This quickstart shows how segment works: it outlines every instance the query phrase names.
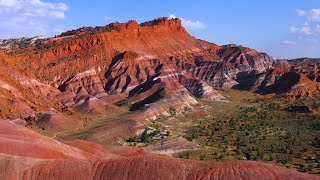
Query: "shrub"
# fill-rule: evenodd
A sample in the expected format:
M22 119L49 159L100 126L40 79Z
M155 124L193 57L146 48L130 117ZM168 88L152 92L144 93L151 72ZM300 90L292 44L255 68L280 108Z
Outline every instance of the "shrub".
M175 108L174 107L170 107L168 113L169 111L170 116L175 116L177 113Z
M273 161L274 160L273 155L270 155L269 157L269 161Z
M303 149L303 152L307 152L308 150L307 146L306 148L305 146Z
M298 167L300 171L304 172L305 170L305 165L303 164L298 164Z
M201 154L199 158L200 160L204 160L206 157L206 155L205 154Z
M313 164L309 164L307 168L308 171L312 171L314 169L314 165Z
M218 159L223 160L224 159L224 155L222 153L218 158Z
M146 132L148 131L146 130L142 133L141 137L141 141L144 142L150 143L151 141L150 135Z

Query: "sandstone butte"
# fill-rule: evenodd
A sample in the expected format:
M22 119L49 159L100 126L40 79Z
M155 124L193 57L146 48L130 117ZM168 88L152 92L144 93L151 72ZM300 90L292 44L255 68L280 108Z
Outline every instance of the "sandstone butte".
M0 148L1 158L0 173L7 179L46 179L53 176L65 179L109 179L158 179L309 179L320 178L299 173L270 164L242 161L226 163L213 163L182 160L156 155L140 149L109 146L105 147L94 143L111 144L116 139L130 135L145 127L146 119L153 119L160 115L167 115L171 107L182 108L196 103L200 100L209 101L219 101L225 98L215 90L215 87L237 89L278 96L282 98L320 98L319 78L314 78L301 72L301 68L282 60L277 60L268 55L246 47L234 45L221 46L192 37L183 27L180 19L159 18L155 20L139 24L135 20L124 23L114 23L101 27L86 27L65 32L58 36L44 39L28 44L19 41L8 48L0 48L0 114L2 119L9 119L0 122ZM33 125L52 132L81 128L87 121L82 114L99 115L112 115L112 111L122 111L119 107L113 104L127 104L132 112L138 112L130 118L112 122L109 126L98 128L96 132L85 138L91 142L80 141L62 142L47 138L18 125ZM318 71L312 71L312 77L318 77Z

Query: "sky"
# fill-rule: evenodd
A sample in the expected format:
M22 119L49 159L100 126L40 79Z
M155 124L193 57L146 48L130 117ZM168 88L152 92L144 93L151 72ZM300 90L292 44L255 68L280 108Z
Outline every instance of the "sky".
M167 17L172 18L177 17L181 18L184 26L191 35L220 45L229 44L236 44L250 47L269 54L276 58L320 57L320 0L230 0L226 1L210 0L203 0L199 1L187 0L99 0L0 0L0 39L24 37L32 37L38 35L42 35L46 37L53 36L67 30L74 29L85 26L102 26L116 21L121 22L126 22L129 20L137 20L139 23L161 17Z

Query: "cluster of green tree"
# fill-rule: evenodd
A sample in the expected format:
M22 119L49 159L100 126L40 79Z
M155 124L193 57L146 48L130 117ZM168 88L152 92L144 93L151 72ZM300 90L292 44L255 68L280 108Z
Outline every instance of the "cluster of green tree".
M233 159L243 159L276 162L291 167L311 173L320 173L319 165L320 147L320 133L317 129L320 122L317 116L309 113L291 113L283 110L278 103L268 103L264 102L256 106L250 107L240 107L236 114L227 116L207 122L204 121L198 125L188 128L186 132L186 139L190 141L196 140L205 146L214 149L214 153L207 153L201 156L199 154L199 159L216 160L222 160L226 157ZM226 150L226 147L236 147L232 150ZM299 163L304 165L300 167Z

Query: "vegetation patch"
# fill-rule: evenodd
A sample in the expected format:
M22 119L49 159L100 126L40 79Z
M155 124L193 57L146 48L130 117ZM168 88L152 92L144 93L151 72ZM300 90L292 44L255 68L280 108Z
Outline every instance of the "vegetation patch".
M270 98L265 98L245 92L230 90L223 90L220 94L225 94L231 102L203 102L206 106L199 108L195 108L193 112L176 116L176 122L191 122L185 125L177 124L170 124L170 120L162 120L158 122L164 125L169 123L171 127L167 130L173 131L176 134L181 134L188 140L201 145L202 149L194 151L188 151L175 154L175 157L181 158L214 161L243 160L249 160L275 163L283 166L303 172L315 174L320 174L320 115L310 109L316 109L317 102L310 100L289 101Z

